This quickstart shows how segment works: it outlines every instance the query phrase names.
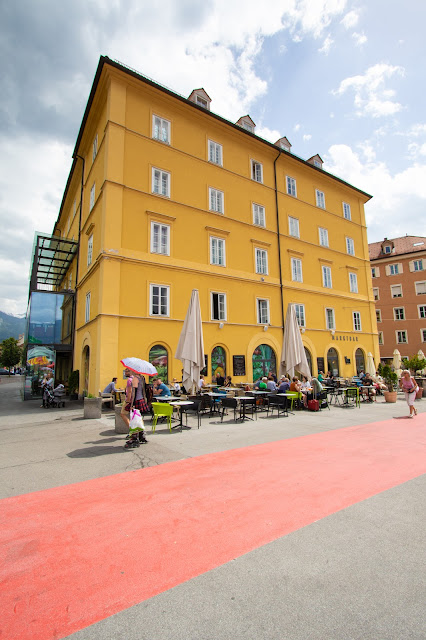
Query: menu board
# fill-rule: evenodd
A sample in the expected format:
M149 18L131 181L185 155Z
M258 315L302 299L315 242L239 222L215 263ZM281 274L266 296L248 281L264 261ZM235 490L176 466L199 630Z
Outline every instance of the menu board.
M233 376L246 376L245 357L244 355L234 355L233 358Z
M324 358L320 357L318 357L317 360L318 373L320 373L322 371L324 373L326 373L324 366Z

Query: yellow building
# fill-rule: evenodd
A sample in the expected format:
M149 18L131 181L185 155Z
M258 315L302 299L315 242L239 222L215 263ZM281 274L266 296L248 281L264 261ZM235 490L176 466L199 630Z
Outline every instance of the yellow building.
M65 266L61 284L54 289L75 291L75 323L73 335L73 368L80 370L80 389L96 394L117 374L121 380L121 357L135 356L154 361L163 377L181 379L181 364L174 355L193 287L199 289L208 379L220 368L236 382L256 379L260 372L278 371L281 357L284 320L288 303L296 303L299 322L313 373L331 368L343 376L353 375L365 363L368 351L380 362L364 212L369 195L324 171L319 155L305 161L292 154L286 137L272 144L256 136L253 120L244 115L235 125L210 111L210 98L204 89L197 89L186 99L106 57L101 57L74 151L74 159L53 235L78 242L78 249Z

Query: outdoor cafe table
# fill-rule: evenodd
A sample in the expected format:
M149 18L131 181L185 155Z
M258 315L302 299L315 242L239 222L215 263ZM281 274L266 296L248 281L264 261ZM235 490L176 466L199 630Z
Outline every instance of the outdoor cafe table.
M172 429L180 427L182 432L183 428L183 412L180 408L180 407L195 404L191 401L183 401L176 399L169 403L174 407L176 406L179 407L179 423L178 424L173 426Z
M253 420L253 418L248 418L250 417L246 416L245 409L246 401L250 400L252 401L254 400L253 396L237 396L236 395L235 400L241 404L242 404L242 413L240 409L240 419L243 421L247 419Z

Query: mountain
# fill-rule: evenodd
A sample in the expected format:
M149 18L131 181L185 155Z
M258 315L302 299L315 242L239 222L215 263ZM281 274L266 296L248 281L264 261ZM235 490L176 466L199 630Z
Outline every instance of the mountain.
M25 317L19 317L0 311L0 342L5 339L11 337L18 339L20 334L24 333L25 331L26 320Z

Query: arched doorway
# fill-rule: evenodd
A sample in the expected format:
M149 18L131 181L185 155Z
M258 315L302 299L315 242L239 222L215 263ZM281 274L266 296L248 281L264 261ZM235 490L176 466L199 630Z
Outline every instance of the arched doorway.
M311 374L312 375L313 375L312 366L312 357L310 352L305 346L304 348L307 361Z
M362 369L365 373L365 356L363 350L359 347L356 351L355 356L356 368L356 372L358 375Z
M212 379L219 375L225 378L226 376L226 353L224 348L220 346L216 346L212 351L211 356L211 367Z
M337 349L331 348L328 350L327 357L327 371L331 371L333 375L334 376L338 376L340 375L339 368L339 363L338 354L336 350Z
M276 374L276 358L275 353L269 345L261 344L254 350L252 358L253 376L253 382L264 376L268 376L269 372Z
M90 350L89 346L85 346L83 350L83 390L87 392L89 388L89 384L90 362Z
M152 347L149 352L149 362L154 365L157 370L158 375L167 385L168 377L168 353L166 349L163 345L157 344Z

